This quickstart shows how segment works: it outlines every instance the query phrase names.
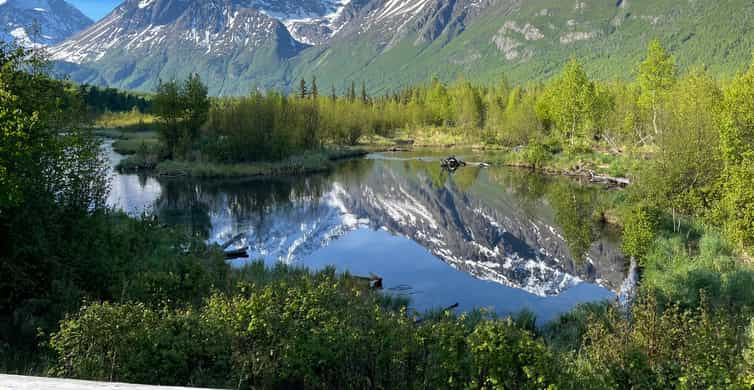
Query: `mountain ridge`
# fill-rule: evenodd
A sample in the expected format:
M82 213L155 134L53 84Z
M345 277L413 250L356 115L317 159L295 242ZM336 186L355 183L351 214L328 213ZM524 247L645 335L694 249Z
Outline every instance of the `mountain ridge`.
M460 76L483 82L494 80L504 74L515 81L538 80L553 76L570 57L578 57L595 78L629 78L632 74L625 64L637 64L651 38L658 38L675 54L682 69L703 64L716 74L730 75L748 63L754 42L754 4L741 0L729 0L713 4L703 2L670 0L588 1L558 2L554 0L333 0L311 0L300 2L285 0L154 0L147 1L128 0L113 12L123 7L165 10L180 3L183 13L212 6L227 13L194 13L216 21L216 37L232 36L231 27L218 27L234 18L232 12L243 10L248 14L255 14L257 25L244 31L247 36L267 36L253 51L245 50L242 41L219 39L227 50L221 56L186 44L179 31L189 29L184 19L177 17L159 20L169 33L156 34L144 24L140 39L150 42L161 39L162 45L150 51L133 50L122 44L113 44L91 56L79 58L74 54L89 43L85 37L106 27L110 15L84 32L52 49L52 58L59 60L58 69L69 74L75 81L141 90L153 90L159 79L183 78L190 73L200 73L214 95L243 95L254 89L294 90L300 78L317 77L321 85L332 85L342 92L353 81L364 81L371 92L380 93L428 80L432 74L448 82ZM722 22L721 28L709 29L710 24ZM165 11L157 14L168 18L172 13Z

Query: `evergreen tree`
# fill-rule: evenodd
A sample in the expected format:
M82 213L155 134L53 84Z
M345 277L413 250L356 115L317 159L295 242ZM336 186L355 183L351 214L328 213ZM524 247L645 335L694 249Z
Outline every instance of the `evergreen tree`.
M361 91L361 100L363 104L368 104L369 102L369 97L367 93L366 88L365 82L362 82Z
M337 101L337 96L336 89L334 85L331 85L331 102L334 103Z
M354 102L356 99L356 92L355 83L356 82L352 81L350 87L348 91L347 98L349 102Z
M299 97L302 99L306 99L308 95L308 91L306 82L304 78L303 77L300 81L299 92Z
M316 76L314 76L312 80L311 93L312 98L316 100L319 96L317 82Z

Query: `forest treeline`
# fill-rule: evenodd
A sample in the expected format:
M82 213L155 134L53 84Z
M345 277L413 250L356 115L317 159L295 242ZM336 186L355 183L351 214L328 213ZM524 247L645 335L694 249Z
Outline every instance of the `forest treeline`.
M558 154L573 155L598 148L648 156L636 171L636 186L614 196L624 205L624 250L641 261L644 276L633 307L624 309L609 303L584 305L540 328L526 312L506 319L479 311L458 316L446 313L409 314L405 302L380 295L356 280L329 270L315 274L282 266L268 270L260 262L243 269L230 269L219 250L177 227L166 227L152 217L134 219L106 208L107 165L97 140L81 128L87 107L77 88L48 78L39 59L22 49L3 46L0 52L0 370L101 380L237 388L504 388L517 389L750 388L754 382L754 273L744 258L751 236L752 149L754 120L754 69L722 84L701 70L678 76L671 56L653 43L633 83L590 81L577 61L570 62L561 75L548 83L521 87L431 83L379 99L350 87L347 96L321 96L314 83L303 84L299 96L264 94L212 101L196 76L182 83L163 83L153 101L163 139L160 153L174 159L236 161L277 158L330 144L353 143L370 133L389 135L396 130L419 131L428 126L497 144L524 145L520 153L541 163Z
M245 97L210 99L197 75L183 82L162 83L154 99L154 111L162 120L163 158L230 164L277 160L334 145L354 145L372 135L394 139L397 133L409 137L428 131L436 137L453 136L490 146L517 147L521 160L532 167L542 167L556 155L577 161L580 155L594 151L641 161L632 175L644 207L670 211L674 215L700 218L711 225L723 227L729 238L742 247L754 245L754 102L754 67L731 80L719 81L700 67L679 75L674 58L656 41L651 42L645 59L636 65L635 81L591 81L578 60L572 59L556 77L548 82L514 86L504 79L494 86L474 85L462 79L448 86L435 78L425 85L408 88L389 96L371 97L363 85L359 91L353 83L344 96L321 94L315 78L309 82L302 79L298 93L288 95L257 92ZM642 255L637 248L628 254Z

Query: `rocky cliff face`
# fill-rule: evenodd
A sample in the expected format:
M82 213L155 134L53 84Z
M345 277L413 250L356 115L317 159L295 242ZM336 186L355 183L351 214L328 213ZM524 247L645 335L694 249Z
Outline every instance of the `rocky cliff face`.
M0 0L0 40L7 42L15 41L24 46L31 47L39 47L59 43L94 23L74 7L62 0Z

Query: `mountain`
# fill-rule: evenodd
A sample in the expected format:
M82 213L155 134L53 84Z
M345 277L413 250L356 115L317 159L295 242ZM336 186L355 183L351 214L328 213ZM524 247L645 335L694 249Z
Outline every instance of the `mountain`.
M572 55L582 60L590 74L599 78L629 78L651 39L658 38L673 52L682 68L703 64L718 75L731 75L748 64L754 41L754 3L747 0L711 2L676 0L557 1L553 0L128 0L97 24L51 50L62 71L72 74L73 80L133 89L152 90L160 79L180 78L197 71L208 83L213 94L246 94L253 88L293 89L300 78L317 76L321 85L333 85L342 90L353 81L365 81L370 91L379 93L426 80L433 74L449 81L463 75L470 80L491 81L505 73L510 80L521 81L551 77Z
M417 0L413 1L383 0L384 6L365 11L347 27L327 45L307 49L297 57L290 80L316 75L321 85L334 85L342 89L352 80L366 80L370 90L379 93L398 87L427 81L433 74L449 82L461 77L482 82L491 82L505 75L514 82L545 79L557 73L569 58L575 57L584 63L590 76L598 78L631 78L636 65L645 54L649 41L657 37L674 55L681 69L704 64L715 75L728 76L745 68L751 60L751 49L754 44L754 2L743 0L729 0L713 2L677 0L618 0L608 1L516 0ZM402 7L390 13L384 10L389 4L401 2Z
M255 1L223 0L127 0L99 22L66 42L50 49L52 60L62 60L79 66L71 66L72 79L97 84L108 84L130 89L155 89L160 79L176 79L194 71L211 82L213 93L228 94L251 90L253 81L274 74L282 76L277 70L281 63L299 53L305 46L293 38L282 23L259 8L253 7ZM249 84L239 85L238 80L247 80ZM262 82L259 87L269 87Z
M58 43L93 24L93 21L84 15L80 11L63 0L0 0L0 40L5 42L16 41L24 46L31 47L45 46Z

